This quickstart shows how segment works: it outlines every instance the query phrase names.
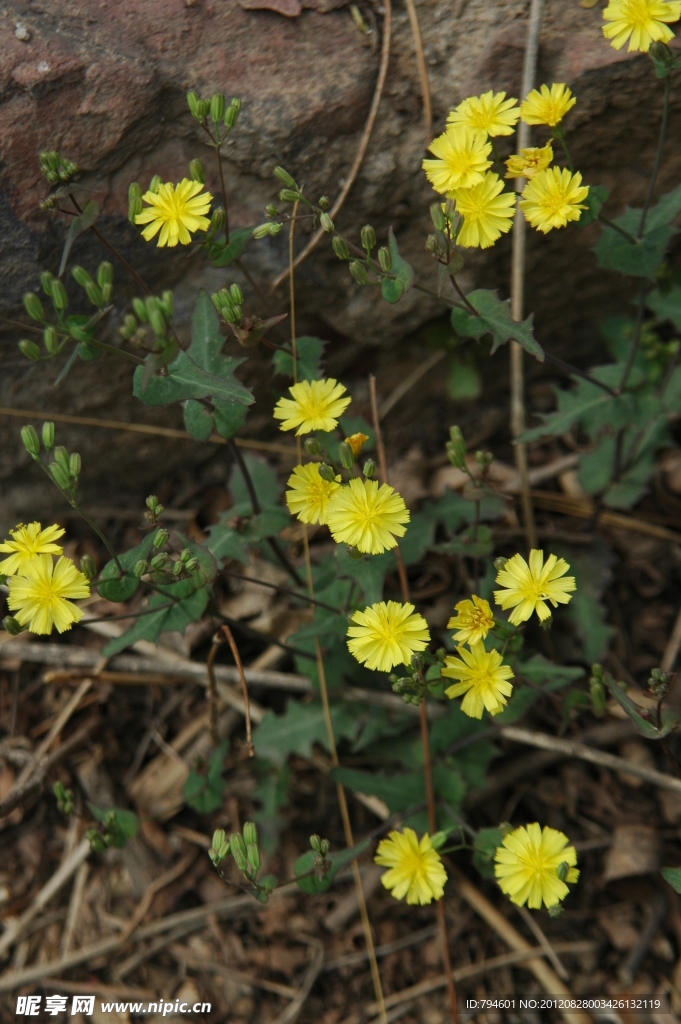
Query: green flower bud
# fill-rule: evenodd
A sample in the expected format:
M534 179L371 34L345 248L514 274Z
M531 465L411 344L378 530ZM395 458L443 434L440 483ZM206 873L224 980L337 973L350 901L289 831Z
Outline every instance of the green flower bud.
M351 447L347 442L344 441L340 443L338 452L340 461L344 468L350 470L354 464L354 454Z
M69 327L69 334L76 340L80 342L88 342L90 339L90 335L88 331L76 324L71 324Z
M165 337L166 331L166 322L164 316L158 309L153 309L149 317L149 321L152 328L157 337L161 338Z
M131 314L127 314L124 319L123 325L118 331L125 340L130 340L137 329L137 319Z
M378 251L378 259L382 270L387 273L392 269L392 256L389 249L386 247L381 247Z
M240 871L245 872L247 868L247 855L245 846L242 838L239 833L231 833L229 839L232 855Z
M230 286L230 295L232 302L236 305L243 305L243 295L241 287L236 283L235 283Z
M314 456L321 454L322 448L320 443L316 437L307 437L303 446L305 450L309 455Z
M209 857L215 866L219 865L229 854L230 846L224 830L219 829L214 831L211 846L209 850Z
M160 552L152 558L150 562L151 568L155 571L162 571L169 565L170 557L167 552Z
M44 313L42 304L37 295L33 292L26 292L23 297L23 301L26 311L31 318L37 321L42 321L44 318Z
M261 865L259 850L257 844L247 844L247 857L249 865L253 873L256 875L260 869Z
M150 510L156 514L160 514L163 510L163 506L160 504L158 499L156 495L151 495L147 497L145 502L149 510Z
M268 204L265 208L265 212L268 217L274 217L278 216L278 210L276 206L272 204Z
M276 166L274 170L274 176L285 185L295 189L296 183L292 176L281 166Z
M466 466L466 450L465 441L462 432L458 426L452 426L450 429L450 439L446 446L446 452L450 462L458 469L465 470Z
M376 246L376 235L372 225L365 225L361 230L361 244L364 249L370 251Z
M26 451L34 458L38 456L40 451L40 442L37 433L32 425L27 425L21 428L20 435Z
M174 309L173 296L173 292L170 290L165 290L162 294L160 303L162 311L168 319L172 318Z
M45 449L47 451L51 450L54 445L55 435L55 430L54 423L50 421L43 422L42 431L42 442Z
M39 348L33 341L26 339L21 339L18 346L23 355L32 361L37 361L41 359L41 353Z
M143 207L142 198L135 198L129 201L128 218L129 222L135 227L137 224L137 216L142 213Z
M197 159L192 159L189 164L189 170L190 178L194 181L205 185L206 178L205 171L201 160Z
M456 203L454 199L446 199L444 206L444 214L447 221L452 222L460 216L457 211L456 207Z
M432 234L428 235L425 248L428 251L433 254L437 252L439 248L439 244L438 240L436 236Z
M96 564L93 557L89 554L84 554L80 560L80 569L89 580L92 580L96 574L97 570Z
M12 636L17 636L28 628L27 626L21 626L17 620L12 616L8 615L3 618L2 623L3 629Z
M185 570L190 573L195 571L199 566L199 562L198 558L192 557L184 563Z
M146 305L143 300L136 296L132 301L133 308L138 320L144 323L148 323L148 314Z
M363 474L366 479L371 479L375 475L377 468L376 463L370 458L365 461L363 469Z
M270 223L270 229L269 233L271 237L276 236L282 229L284 223L278 222L280 223Z
M349 264L349 268L352 276L359 285L366 285L368 282L368 275L366 267L364 264L357 260L351 260Z
M138 560L135 565L133 571L135 577L139 579L143 576L148 572L149 568L148 564L146 560Z
M210 104L210 112L211 120L216 124L221 121L225 113L226 104L224 94L216 93L211 97Z
M478 450L475 454L475 458L477 463L483 468L489 467L493 461L494 457L491 452Z
M72 270L72 275L79 285L84 288L94 283L89 273L80 265L75 265Z
M210 107L210 101L206 99L199 99L197 106L197 117L199 121L203 121L209 113Z
M412 655L410 663L412 669L418 672L422 671L425 663L422 655L417 653Z
M285 188L280 191L279 195L279 199L283 202L287 202L294 203L299 199L299 193L289 188Z
M102 302L104 305L108 305L111 303L113 296L113 285L109 284L106 284L101 288Z
M100 307L104 304L104 301L102 291L93 280L91 283L87 285L85 289L87 297L91 304Z
M52 286L52 299L55 309L59 311L62 311L66 309L68 305L68 297L64 285L60 279L54 279Z
M96 853L104 853L107 847L104 840L97 829L92 828L85 831L84 835L90 844L91 850Z
M154 550L158 551L162 547L168 542L169 538L169 533L166 529L162 528L157 531L157 532L154 538L153 543Z
M227 130L230 131L236 124L241 108L241 100L238 98L233 98L231 101L229 106L226 111L224 120Z
M71 477L75 480L77 480L80 474L82 466L82 461L79 453L71 453L69 461L69 472Z
M315 834L310 837L310 845L313 851L319 854L321 851L321 839L319 835Z
M591 702L593 712L596 717L602 717L605 713L607 705L607 690L605 685L602 670L600 674L592 674L589 681Z
M129 184L128 195L128 199L129 203L136 199L142 199L142 191L141 187L139 183L134 181Z
M253 232L253 238L257 239L261 239L265 237L270 235L271 223L263 223L255 228Z
M319 468L319 474L321 478L328 482L335 482L335 475L334 471L332 467L324 463L322 463Z
M257 825L252 822L245 822L243 828L243 839L246 846L258 843Z
M430 205L430 211L431 219L436 230L440 232L444 232L446 227L446 219L441 203L436 202Z
M69 490L71 486L71 481L68 473L60 463L54 462L49 465L50 473L54 481L61 490Z
M348 556L353 560L359 561L363 559L363 555L355 546L348 545L347 548Z
M199 98L197 94L194 90L190 90L186 96L187 101L190 112L193 117L198 117L198 110Z
M323 210L328 210L331 205L329 198L325 196L320 197L318 205Z
M334 228L334 224L331 218L328 213L322 213L320 217L320 224L323 230L328 233L332 232Z
M438 831L430 837L432 846L436 850L440 849L446 841L447 837L447 833L443 831Z
M103 288L108 285L112 285L114 277L113 268L112 264L107 261L103 261L99 266L97 274L97 281L100 287Z
M148 191L157 194L160 187L163 183L162 178L158 175L154 175L151 180L149 186Z
M214 232L218 232L224 228L226 221L225 211L221 208L216 208L211 215L211 228Z
M49 297L51 297L52 291L52 284L54 280L54 275L48 271L44 271L40 276L40 282L44 293Z
M499 572L503 571L505 567L508 560L505 556L499 556L493 560L493 565L496 571Z

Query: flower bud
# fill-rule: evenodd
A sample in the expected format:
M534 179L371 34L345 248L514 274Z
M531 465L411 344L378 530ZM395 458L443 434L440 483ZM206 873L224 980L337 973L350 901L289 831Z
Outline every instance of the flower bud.
M225 211L221 208L216 208L211 215L211 229L216 232L222 230L225 226L226 220Z
M243 305L243 295L241 287L236 283L235 283L230 286L230 295L232 302L236 305Z
M18 346L23 355L27 358L33 361L37 361L41 359L41 353L39 348L33 341L26 339L22 339Z
M55 430L54 423L50 421L43 422L42 431L42 443L46 451L51 450L54 445L55 435Z
M103 261L99 266L97 274L97 282L102 289L108 285L112 285L114 277L113 268L112 264L107 261Z
M172 318L174 309L173 300L173 292L170 290L164 290L161 297L160 304L162 310L168 319Z
M143 300L136 296L132 301L133 308L138 320L144 323L148 323L148 314L146 305Z
M466 448L463 434L458 426L452 426L450 429L450 439L446 445L446 451L449 461L457 468L461 470L466 470Z
M130 340L137 329L137 319L131 314L127 314L124 319L123 325L118 331L125 340Z
M283 225L282 221L277 223L270 223L270 229L269 233L271 237L276 236L282 229Z
M328 233L332 232L334 228L333 222L329 214L324 212L320 217L320 224L323 230Z
M253 238L257 239L261 239L265 237L270 235L271 224L267 222L256 227L253 233Z
M602 668L600 672L593 672L589 680L590 692L593 713L597 717L602 717L605 713L607 705L607 690L605 684ZM600 666L595 665L593 669L600 669Z
M101 288L102 302L104 305L108 305L111 303L113 296L113 285L109 284L106 284Z
M303 446L308 455L315 456L321 454L322 448L320 443L316 437L307 437Z
M489 467L493 461L494 457L491 452L487 451L478 450L475 454L476 463L483 468Z
M136 218L142 213L143 206L141 198L134 198L129 201L128 218L129 222L134 226L136 226L137 222Z
M162 528L157 531L157 532L154 538L153 543L154 550L158 551L162 547L168 542L169 538L169 533L166 529Z
M268 217L274 217L278 216L278 210L276 206L272 204L268 204L265 208L265 212Z
M209 856L214 865L218 865L229 854L230 846L223 829L216 829L213 834Z
M157 194L160 187L163 183L162 178L158 175L154 175L151 180L149 186L148 191Z
M44 271L40 276L40 282L44 293L49 297L51 297L52 291L52 284L54 280L54 275L48 271Z
M44 318L44 313L41 301L37 295L33 292L26 292L23 297L23 301L26 311L31 318L37 321L42 321Z
M371 479L375 475L377 468L376 463L370 458L365 461L363 469L363 474L366 479Z
M82 461L79 453L71 453L69 461L69 472L71 477L75 480L77 480L80 474L82 466Z
M210 112L211 120L216 124L221 121L225 113L226 101L223 93L216 93L212 95L210 102Z
M296 188L296 182L288 172L282 166L276 166L274 170L274 176L285 185L289 186L291 188Z
M310 845L312 849L315 853L321 853L321 839L319 835L315 834L310 837Z
M150 564L151 568L155 571L161 571L168 567L171 558L167 552L160 552L151 559Z
M160 310L155 309L150 313L149 320L150 324L154 332L159 339L165 337L166 331L166 322L164 317Z
M72 275L76 281L81 287L85 288L89 285L94 283L89 273L80 265L75 265L72 270Z
M348 545L347 548L348 556L353 560L359 561L363 559L363 555L355 546Z
M413 669L418 672L422 671L425 663L422 655L417 653L412 655L410 663L412 668Z
M370 251L376 246L376 235L372 225L365 225L361 230L361 244L364 249Z
M332 246L336 255L339 259L344 260L349 257L349 251L346 241L340 236L334 236L332 240Z
M133 571L135 577L139 579L147 573L149 568L148 564L146 560L138 560L135 565Z
M318 205L323 210L328 210L331 205L329 198L325 196L320 197Z
M493 562L494 569L498 572L504 571L508 559L503 556L498 556Z
M439 244L438 240L436 236L431 234L427 237L425 249L431 253L436 253L439 248Z
M197 117L199 98L197 94L194 90L190 90L187 94L186 97L189 109L192 116Z
M367 270L364 264L357 260L351 260L349 264L349 268L352 276L359 285L364 285L368 284L368 275Z
M210 108L210 101L206 99L199 99L197 106L197 117L199 121L203 121L207 116L209 112Z
M27 452L34 458L38 456L40 451L40 442L37 433L32 425L27 425L22 427L20 433L22 441Z
M252 822L245 822L243 828L243 839L246 846L258 843L257 825Z
M75 323L71 323L69 327L69 334L76 340L80 342L87 342L90 340L90 336L89 332Z
M142 199L142 190L140 184L134 181L129 184L128 195L128 199L129 203L136 199Z
M319 468L319 474L322 479L328 482L335 482L335 474L333 468L326 463L322 463Z
M80 569L89 580L92 580L96 574L97 570L96 564L91 554L84 554L80 560Z
M436 202L430 205L430 213L432 222L436 230L440 232L444 232L446 225L446 219L441 203Z
M392 269L392 256L389 249L386 247L381 247L378 251L378 259L382 270L387 273Z
M287 202L294 203L299 200L299 193L289 188L285 188L280 191L279 195L279 199L283 202Z
M257 844L247 844L247 857L249 865L253 873L256 875L260 869L261 865L259 850Z
M3 629L12 636L16 636L23 632L28 627L20 625L16 618L10 615L3 618L2 623Z
M49 465L49 471L54 481L61 490L69 490L71 483L68 473L60 463L54 462Z
M345 441L340 443L338 451L339 455L339 459L343 467L348 470L352 469L354 462L354 454L351 446Z
M68 297L64 285L60 279L54 279L52 286L52 298L55 309L59 311L62 311L66 309L68 305Z
M204 184L206 179L205 172L202 162L198 159L192 159L189 164L189 172L191 180Z
M100 307L104 304L103 294L102 291L94 281L91 281L86 287L85 289L87 297L91 304Z
M241 100L238 98L233 98L230 103L225 113L224 123L229 132L236 124L241 108Z
M146 498L145 502L149 510L151 510L155 515L159 515L163 512L164 508L160 503L156 495L151 495Z
M233 857L240 871L245 872L247 868L247 860L246 849L242 838L239 833L231 833L229 839L229 843Z

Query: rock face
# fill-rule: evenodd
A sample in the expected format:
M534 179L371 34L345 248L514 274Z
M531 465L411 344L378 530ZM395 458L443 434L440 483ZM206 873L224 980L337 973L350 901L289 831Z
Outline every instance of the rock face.
M241 275L206 269L200 253L160 250L144 243L126 221L128 182L138 179L145 188L153 173L175 182L185 175L190 158L203 158L212 192L220 194L212 157L187 109L184 93L191 87L204 96L218 90L243 99L242 115L224 150L231 225L257 224L278 190L271 172L278 162L286 166L312 198L337 195L352 163L373 95L379 60L383 7L363 1L359 6L372 33L361 33L347 7L315 1L297 17L243 7L234 0L121 0L113 4L64 0L34 1L7 7L0 22L0 230L0 303L7 316L26 320L19 307L23 290L36 286L41 269L57 270L64 223L39 211L45 188L38 171L37 152L54 147L82 168L81 184L97 197L103 211L100 226L153 287L175 287L180 332L187 327L191 297L199 285L212 289ZM653 157L661 109L661 90L647 58L614 51L601 36L601 7L586 10L573 2L546 5L541 34L538 81L567 81L579 99L566 124L572 155L586 181L613 189L609 209L616 216L625 202L641 203ZM365 161L336 225L356 238L361 224L373 222L380 240L392 224L402 251L427 284L435 274L423 244L429 229L428 205L434 197L419 166L426 150L417 73L406 10L395 4L388 79ZM443 129L447 112L465 95L494 87L518 95L529 6L524 0L421 0L418 8L433 99L435 133ZM527 306L536 311L538 337L573 351L585 321L627 298L619 280L597 271L591 248L598 228L572 229L545 237L532 233L529 244ZM377 345L396 340L443 311L440 302L412 291L396 306L387 306L375 289L358 289L325 240L297 273L298 326L335 339ZM82 364L55 390L55 364L27 365L14 347L21 331L4 334L2 405L179 425L178 410L150 413L131 398L129 369L112 361ZM181 455L176 446L146 441L144 452L127 441L109 444L107 458L89 469L91 486L120 485L134 492L155 474L172 472ZM507 293L510 245L506 238L489 253L472 252L461 279L465 286L492 285ZM15 422L0 417L1 475L19 485L7 517L29 514ZM244 261L263 289L286 266L287 240L283 231L276 239L250 243ZM676 89L659 188L669 190L680 178L681 94ZM90 234L76 241L71 259L91 268L106 254ZM122 311L134 291L117 266L117 297ZM84 456L102 452L99 434L77 439ZM267 300L271 309L285 312L288 300L285 286ZM254 310L266 314L267 306L244 285ZM284 10L293 15L301 8L298 0L287 0ZM309 228L301 221L296 241L302 246ZM272 384L259 388L271 402ZM251 375L260 382L257 355Z

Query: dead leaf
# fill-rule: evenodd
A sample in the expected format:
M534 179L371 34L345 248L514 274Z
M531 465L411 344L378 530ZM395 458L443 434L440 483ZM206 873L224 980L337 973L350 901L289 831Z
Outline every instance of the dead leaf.
M300 0L239 0L240 5L243 9L250 10L269 10L289 18L297 17L301 14L302 6Z
M607 853L603 880L607 882L616 879L647 874L658 870L660 863L659 837L651 826L640 824L616 826L613 836L613 843Z
M672 790L661 789L657 791L657 795L663 819L668 825L677 825L681 820L681 795L678 791Z
M619 748L619 754L626 760L639 767L644 767L650 769L656 769L656 764L649 749L641 740L633 739L622 744ZM639 788L644 784L644 780L639 777L624 771L617 773L621 781L632 788Z
M608 907L598 913L597 919L600 927L606 934L611 945L617 950L623 951L634 948L639 938L639 932L635 926L636 907L632 904L623 904L618 906Z
M403 498L407 507L411 509L420 499L428 495L428 490L424 484L425 459L420 447L415 445L396 463L389 467L388 477L391 485Z

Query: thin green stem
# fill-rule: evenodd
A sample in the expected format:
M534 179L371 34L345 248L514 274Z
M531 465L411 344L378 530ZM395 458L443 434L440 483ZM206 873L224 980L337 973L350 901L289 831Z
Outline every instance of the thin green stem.
M657 150L655 162L637 234L640 239L643 235L646 221L652 200L655 186L661 163L666 137L669 116L670 96L671 76L667 76L664 81L664 88L663 111Z
M124 268L125 268L145 294L150 295L151 291L143 280L113 245L109 242L93 224L89 229L111 253ZM69 196L79 216L82 212L82 209L71 192Z
M553 128L552 133L553 137L559 141L564 152L570 173L574 173L574 168L572 160L565 138L564 130L561 127L557 126Z
M111 556L116 566L120 576L124 576L125 572L112 546L103 532L98 528L94 522L79 506L75 496L68 500L74 509L96 534L102 542Z
M598 380L587 372L560 358L545 350L544 354L547 361L557 366L570 375L574 374L588 381L608 393L613 397L618 397L618 392L606 384Z
M503 181L504 177L504 170L502 161L493 138L490 137L489 140L491 144L495 159L499 176Z
M478 312L468 299L458 283L454 274L450 274L450 279L455 289L462 299L467 310L473 315L477 317L480 316Z
M619 225L599 212L598 219L603 223L610 227L631 242L635 244L639 244L639 239L627 231Z
M638 351L643 323L643 319L645 311L646 289L645 279L640 286L639 299L636 324L634 333L627 357L627 359L619 385L619 391L623 392L625 388Z
M304 594L300 594L295 591L277 584L272 583L259 580L258 579L225 569L222 569L220 574L255 584L290 596L299 600L325 609L337 614L342 614L341 610L329 604Z

